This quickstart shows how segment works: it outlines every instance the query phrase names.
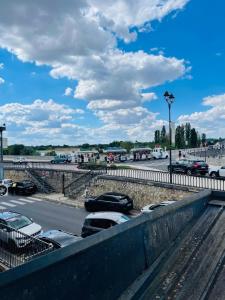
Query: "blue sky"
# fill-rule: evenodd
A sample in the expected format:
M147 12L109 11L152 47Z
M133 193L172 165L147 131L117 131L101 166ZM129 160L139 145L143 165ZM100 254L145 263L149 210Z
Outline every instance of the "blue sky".
M205 132L208 137L224 136L225 122L225 45L224 35L225 21L224 17L225 3L218 0L201 2L190 0L144 0L140 1L110 0L105 5L101 0L71 1L35 1L31 4L24 0L19 3L15 0L8 2L4 0L0 4L0 121L7 123L9 143L40 144L72 144L106 142L114 140L139 140L148 141L153 139L154 131L167 123L168 111L162 95L166 89L172 92L176 98L173 107L173 119L178 123L190 122L201 133Z

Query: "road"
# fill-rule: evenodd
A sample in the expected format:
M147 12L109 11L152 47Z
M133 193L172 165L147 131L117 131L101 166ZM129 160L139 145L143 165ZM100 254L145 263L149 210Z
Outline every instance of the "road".
M61 229L75 234L80 235L83 222L85 218L88 213L84 209L78 208L74 208L70 206L55 203L39 199L34 196L30 197L20 196L7 196L3 197L0 197L0 211L8 210L12 210L18 212L27 216L33 219L36 223L40 224L43 228L43 230L54 229Z

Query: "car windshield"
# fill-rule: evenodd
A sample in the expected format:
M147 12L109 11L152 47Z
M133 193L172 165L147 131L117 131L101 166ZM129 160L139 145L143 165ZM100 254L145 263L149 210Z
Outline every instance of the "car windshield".
M17 230L29 225L32 224L32 221L28 218L25 216L17 216L7 220L7 225Z

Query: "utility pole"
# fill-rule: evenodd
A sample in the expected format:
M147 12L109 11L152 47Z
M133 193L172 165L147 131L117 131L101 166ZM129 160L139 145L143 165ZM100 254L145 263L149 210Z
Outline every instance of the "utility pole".
M5 124L4 124L0 126L0 178L1 180L4 179L4 172L3 157L3 132L4 130L5 132L6 128Z
M164 93L164 97L167 103L168 103L169 115L169 145L170 147L169 152L169 156L170 164L169 162L170 169L169 167L170 173L170 184L172 184L173 183L172 178L172 147L172 138L171 121L171 105L173 104L175 97L174 98L173 94L169 94L167 91Z

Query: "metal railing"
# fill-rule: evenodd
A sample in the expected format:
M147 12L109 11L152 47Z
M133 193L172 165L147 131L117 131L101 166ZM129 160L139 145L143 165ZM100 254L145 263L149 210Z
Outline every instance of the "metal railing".
M64 188L64 195L67 196L73 195L78 193L90 183L92 179L98 176L98 175L102 175L107 173L107 170L105 169L103 170L97 170L89 171L84 174L70 183L66 186Z
M218 190L221 191L225 191L225 181L221 179L214 179L209 177L203 176L191 176L179 174L174 174L173 172L172 177L172 182L174 185L178 185L197 188ZM169 173L167 172L134 169L125 169L113 170L107 169L107 175L111 176L115 176L132 178L164 183L170 183Z
M31 236L23 233L19 231L4 224L0 224L0 262L7 268L12 268L20 265L36 257L44 254L52 250L53 246L37 238L36 235Z

